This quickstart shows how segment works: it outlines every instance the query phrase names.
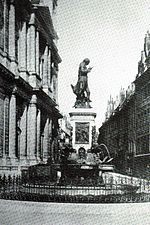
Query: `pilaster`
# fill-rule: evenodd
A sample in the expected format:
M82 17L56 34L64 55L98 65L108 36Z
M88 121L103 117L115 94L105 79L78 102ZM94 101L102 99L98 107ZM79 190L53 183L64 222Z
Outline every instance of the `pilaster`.
M39 77L39 32L37 28L36 30L36 72Z
M39 67L40 71L39 73L41 80L43 77L43 58L41 58L40 62L39 65L40 63ZM43 79L42 82L43 84Z
M4 51L7 56L8 56L8 51L9 51L8 47L9 47L7 38L6 38L8 34L8 30L9 28L7 26L7 22L8 12L9 14L8 9L8 5L6 0L4 2Z
M51 97L50 94L51 91L50 84L51 68L51 51L49 49L48 44L45 49L43 60L43 83L42 81L43 85L43 91L48 95Z
M58 73L57 71L56 80L56 104L58 104Z
M36 88L38 83L37 74L37 67L36 60L37 62L38 53L37 49L38 47L36 43L37 42L36 38L36 34L35 17L35 10L33 9L30 20L28 30L28 36L27 40L29 43L27 44L28 48L27 53L28 51L28 64L29 78L29 82L32 87Z
M49 140L50 142L49 137L49 119L48 117L45 125L44 133L43 148L43 159L45 162L48 158L49 154L49 147L50 145Z
M26 55L27 49L27 33L26 22L23 22L22 29L20 32L19 47L19 66L20 76L26 81L28 80L27 71L27 53Z
M14 0L11 0L10 3L9 18L9 56L11 60L11 70L14 74L16 71L16 50L15 46L16 48L15 41L15 9Z
M6 158L8 156L9 152L9 97L7 96L5 96L4 103L4 132L3 137L4 135L3 142L3 158Z
M25 107L25 109L21 118L20 125L21 132L20 137L20 159L24 159L22 160L26 159L27 153L27 107Z
M48 124L49 128L49 153L48 157L53 158L51 157L52 155L51 149L52 137L52 120L53 119L49 118L49 126Z
M28 123L27 127L28 125L27 132L27 156L31 162L36 160L37 150L37 105L36 107L37 100L36 95L33 95L29 105L28 112L28 120L27 125Z
M30 29L28 26L27 31L27 71L29 74L30 66Z
M4 10L5 12L4 7L4 3L2 0L0 3L0 50L3 50L4 52Z
M56 72L53 76L53 98L57 104L58 101L58 83L57 76Z
M48 88L48 46L46 46L44 54L44 59L43 74L43 88Z
M51 51L52 50L48 49L48 62L47 75L48 73L47 80L48 87L50 90L50 85L51 71Z
M9 117L9 157L12 159L16 158L16 91L14 88L14 90L11 97L10 102Z
M32 23L31 23L29 28L30 30L30 68L29 70L31 76L33 74L36 73L36 50L35 39L36 41L35 36L35 25ZM33 12L31 16L33 17L34 16Z
M52 68L52 78L51 83L52 97L56 102L57 104L58 102L58 72L56 67L54 65Z
M41 158L41 141L40 138L41 140L40 134L41 120L41 112L42 111L38 110L37 115L37 158L40 162Z

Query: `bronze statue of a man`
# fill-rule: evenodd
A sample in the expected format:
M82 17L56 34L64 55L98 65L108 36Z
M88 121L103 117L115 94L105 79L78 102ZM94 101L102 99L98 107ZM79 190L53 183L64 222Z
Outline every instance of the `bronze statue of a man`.
M86 67L89 65L90 61L88 58L86 58L80 63L78 73L78 80L76 85L75 86L71 85L72 88L74 93L75 93L77 97L77 101L82 101L80 102L84 101L88 102L92 101L90 99L90 91L88 85L88 76L87 76L90 71L91 73L92 67ZM85 94L86 92L86 96Z

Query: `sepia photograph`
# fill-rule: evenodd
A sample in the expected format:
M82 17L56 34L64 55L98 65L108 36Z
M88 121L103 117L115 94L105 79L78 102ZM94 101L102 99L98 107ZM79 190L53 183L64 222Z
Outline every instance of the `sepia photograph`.
M0 0L0 225L150 225L150 70L150 0Z

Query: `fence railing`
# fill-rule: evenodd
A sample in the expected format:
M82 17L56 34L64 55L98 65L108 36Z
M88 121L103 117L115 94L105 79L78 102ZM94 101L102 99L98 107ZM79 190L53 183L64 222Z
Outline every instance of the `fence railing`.
M111 203L120 202L150 202L150 180L140 179L141 178L127 177L117 176L117 178L110 176L103 176L103 184L96 186L85 185L87 186L70 185L48 184L41 183L43 184L32 182L25 180L20 176L12 177L10 176L6 177L6 176L0 177L0 198L9 199L13 199L35 201L43 201L74 202L100 203L107 202Z

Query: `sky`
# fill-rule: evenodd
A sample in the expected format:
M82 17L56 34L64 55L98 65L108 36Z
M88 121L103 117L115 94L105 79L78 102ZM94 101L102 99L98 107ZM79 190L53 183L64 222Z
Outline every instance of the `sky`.
M94 67L92 71L88 76L93 110L97 113L96 123L97 127L100 127L105 118L105 114L108 100L111 94L114 100L122 87L126 89L135 79L138 69L138 62L140 59L140 54L143 49L145 33L146 33L150 26L150 0L59 0L57 10L57 32L59 37L58 44L58 48L62 61L59 65L59 82L58 86L59 94L59 108L61 112L68 113L72 111L76 96L73 94L70 84L76 85L78 73L78 66L83 59L88 57L91 60L90 65Z

